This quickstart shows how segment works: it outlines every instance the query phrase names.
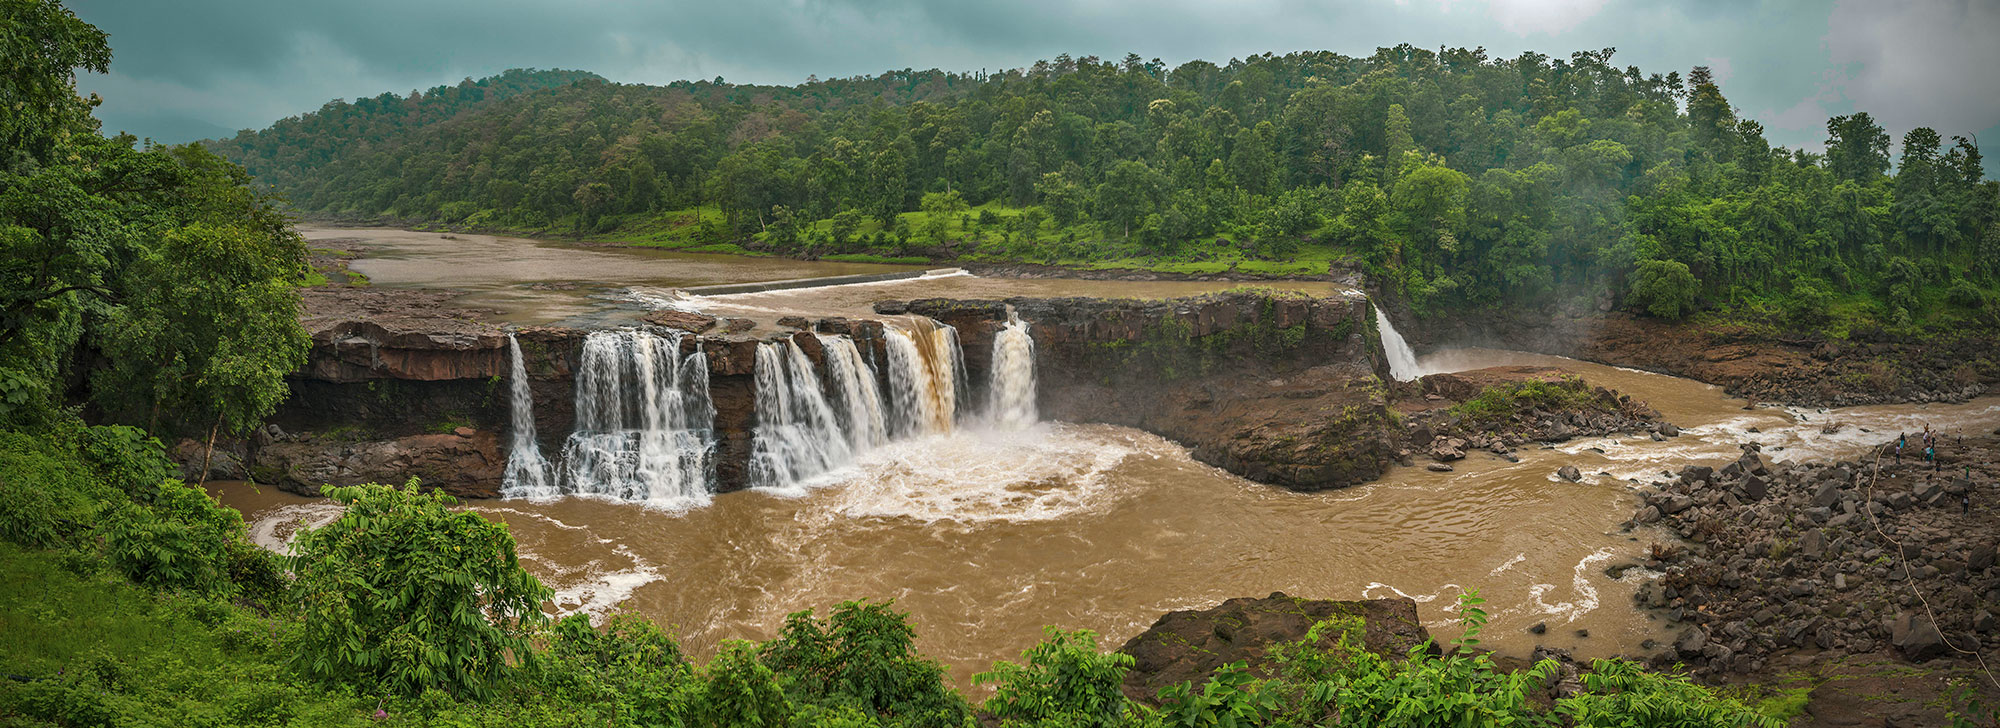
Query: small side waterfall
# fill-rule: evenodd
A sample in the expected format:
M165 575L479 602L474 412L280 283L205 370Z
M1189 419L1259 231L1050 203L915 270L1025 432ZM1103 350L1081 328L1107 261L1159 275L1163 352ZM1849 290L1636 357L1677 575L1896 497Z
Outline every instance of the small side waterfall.
M1034 343L1027 325L1010 309L1008 323L995 334L988 393L988 415L993 426L1002 429L1018 430L1033 425L1038 419L1036 403L1036 376L1034 360Z
M523 355L515 335L508 334L508 343L510 358L510 442L508 459L503 478L501 491L504 497L547 498L557 495L557 490L552 481L551 465L540 452L533 412L532 394L526 373Z
M682 358L679 335L660 336L642 331L599 331L586 336L576 386L576 428L565 445L565 482L561 491L624 500L676 504L706 501L712 489L713 408L709 395L706 357L700 350Z
M749 478L753 486L788 487L850 463L854 450L823 390L811 362L794 342L765 342L758 345L755 368L757 426L754 433Z
M1415 355L1403 337L1397 332L1392 323L1380 307L1370 304L1374 311L1379 334L1389 365L1391 377L1399 381L1410 381L1419 377L1422 373L1417 363Z

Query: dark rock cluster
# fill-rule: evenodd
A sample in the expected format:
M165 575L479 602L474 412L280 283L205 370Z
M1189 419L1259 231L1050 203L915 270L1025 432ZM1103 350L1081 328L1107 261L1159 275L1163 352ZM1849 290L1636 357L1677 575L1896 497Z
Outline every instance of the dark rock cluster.
M1723 467L1690 466L1646 491L1632 524L1660 528L1684 541L1675 545L1656 545L1647 566L1665 574L1637 590L1636 601L1679 628L1657 660L1689 664L1697 674L1762 673L1778 654L1805 651L1839 654L1890 652L1911 662L1964 657L1952 647L1991 654L2000 647L2000 568L1996 568L1995 547L2000 535L1999 437L1983 436L1946 448L1940 465L1884 457L1836 463L1774 464L1765 462L1755 444L1745 444L1743 456Z

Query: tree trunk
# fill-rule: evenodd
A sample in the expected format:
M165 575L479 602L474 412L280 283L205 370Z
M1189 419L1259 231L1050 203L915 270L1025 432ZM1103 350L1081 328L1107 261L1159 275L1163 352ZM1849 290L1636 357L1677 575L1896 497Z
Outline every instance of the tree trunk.
M218 415L209 433L201 469L198 478L198 485L205 485L208 475L214 447L215 440L221 419L221 415Z

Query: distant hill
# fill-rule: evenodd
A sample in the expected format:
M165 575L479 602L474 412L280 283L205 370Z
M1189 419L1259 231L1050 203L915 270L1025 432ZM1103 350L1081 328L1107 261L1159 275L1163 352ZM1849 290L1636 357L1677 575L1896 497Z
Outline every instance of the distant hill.
M1831 320L1900 326L1932 316L1991 315L2000 268L2000 185L1987 180L1976 143L1921 128L1906 134L1892 177L1889 138L1867 113L1831 118L1825 155L1771 147L1757 121L1740 117L1703 68L1661 74L1612 64L1613 50L1491 59L1480 49L1427 50L1403 45L1360 58L1318 51L1180 64L1067 56L991 75L906 70L778 87L687 80L664 86L614 84L581 72L519 71L406 99L391 95L340 105L212 144L305 212L544 233L597 235L727 251L741 246L794 255L1019 260L1192 272L1310 273L1339 258L1361 261L1424 313L1500 304L1616 305L1673 319L1708 308L1778 311L1814 327Z

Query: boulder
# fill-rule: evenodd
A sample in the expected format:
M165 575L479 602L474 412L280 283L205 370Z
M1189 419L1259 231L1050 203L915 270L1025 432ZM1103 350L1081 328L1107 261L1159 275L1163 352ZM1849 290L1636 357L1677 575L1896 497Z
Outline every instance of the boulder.
M452 434L425 434L386 440L346 441L323 439L278 442L259 450L251 469L255 479L301 495L318 496L323 486L369 483L400 484L414 476L427 486L464 498L496 498L505 468L505 456L495 433L474 431L469 437Z
M1692 626L1682 631L1676 638L1673 644L1675 651L1684 659L1700 656L1709 639L1707 631L1698 626Z
M1922 661L1943 655L1947 650L1942 634L1932 622L1923 616L1905 611L1897 617L1891 626L1891 643L1910 661Z
M1581 474L1578 468L1573 465L1565 465L1558 469L1557 475L1564 480L1571 482L1579 482L1581 478Z
M1399 656L1430 639L1418 617L1415 601L1405 598L1356 601L1308 600L1276 592L1265 598L1233 598L1209 609L1174 611L1163 616L1144 632L1127 642L1118 651L1134 658L1134 666L1126 673L1123 688L1128 698L1156 706L1160 689L1190 681L1197 695L1214 669L1239 660L1247 661L1254 674L1270 676L1277 666L1267 652L1275 644L1302 640L1315 623L1330 619L1353 619L1363 630L1361 643L1366 650L1380 655ZM1338 643L1339 632L1322 633L1327 648Z
M694 312L673 310L659 310L650 312L641 318L645 322L671 329L699 334L715 327L719 321L716 317Z

